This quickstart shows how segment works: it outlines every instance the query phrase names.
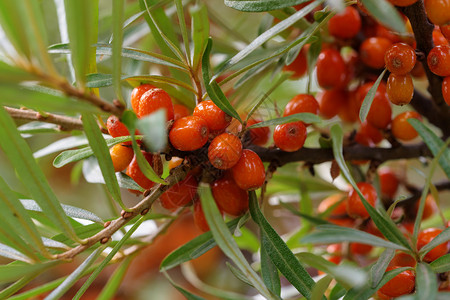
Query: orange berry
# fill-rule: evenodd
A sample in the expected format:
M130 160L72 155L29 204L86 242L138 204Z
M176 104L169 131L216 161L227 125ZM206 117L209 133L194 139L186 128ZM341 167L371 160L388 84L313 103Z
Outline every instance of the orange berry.
M333 16L328 22L328 29L330 34L335 37L344 39L348 39L352 38L357 35L361 27L361 19L357 9L351 6L348 6L341 12Z
M422 220L428 219L429 218L434 215L434 214L437 210L438 209L435 201L433 196L430 194L428 194L425 200L425 204L422 216ZM414 208L417 214L419 207L420 201L416 201L415 205L414 203Z
M383 135L380 131L380 130L376 128L369 123L366 121L360 124L360 127L355 136L355 141L360 144L365 146L372 147L379 143L384 139Z
M241 156L242 152L242 144L240 140L237 136L227 133L223 133L213 139L208 149L208 157L211 164L215 167L223 170L228 169L234 166L239 160Z
M329 212L329 216L342 216L347 214L346 211L346 199L343 199L345 195L341 194L334 194L322 200L317 208L318 213L322 213L326 212L329 208L334 207L330 213Z
M450 13L449 15L450 7L450 1L448 0L424 0L425 11L426 11L428 18L433 24L438 25L444 25L448 23L450 23Z
M425 70L421 62L416 62L415 66L413 68L410 73L413 77L418 78L420 78L425 77L426 73L425 74Z
M411 270L407 270L402 272L390 280L378 290L383 294L392 297L399 297L399 296L411 293L414 289L415 285L415 273ZM392 267L388 267L386 271L389 271L400 267L394 266Z
M395 195L398 189L399 183L399 181L396 175L391 168L387 167L383 167L378 170L378 174L380 182L380 187L382 195L388 197L386 198L392 199Z
M449 43L445 36L444 36L439 28L439 26L435 26L435 27L432 33L432 37L434 45L434 46L443 45L448 45Z
M440 30L443 35L447 40L448 41L450 41L450 24L446 25L441 25L439 26Z
M136 157L135 155L132 160L127 169L126 174L132 178L136 183L144 189L149 189L153 186L154 182L153 182L144 175L139 167ZM157 165L155 166L153 154L142 151L142 153L151 166L154 168L155 172L159 175L161 175L162 171L162 165ZM159 163L161 163L160 160Z
M419 0L389 0L393 5L398 6L399 6L403 7L411 5L418 1Z
M444 78L442 84L442 91L443 97L448 106L449 104L450 106L450 76L448 76Z
M249 205L247 192L239 187L231 176L225 175L224 177L214 182L211 187L213 196L219 209L220 210L228 214L233 216L237 216L241 215L247 211Z
M292 79L297 79L301 77L306 74L307 68L306 50L302 49L294 60L290 64L283 67L283 71L289 71L294 73L291 76Z
M206 232L210 230L210 229L205 216L202 208L201 203L198 199L197 201L194 201L194 209L193 214L194 222L197 227L204 232Z
M122 144L117 144L109 149L110 153L110 154L113 164L115 172L119 172L125 169L130 163L133 158L134 154L133 149Z
M413 256L403 252L397 252L389 264L389 266L406 267L415 267L417 263Z
M131 103L132 109L137 115L139 112L139 107L140 99L144 93L151 89L156 88L156 87L150 84L142 84L134 88L131 94Z
M209 130L207 124L205 120L199 117L195 116L188 116L177 120L173 125L169 133L169 139L172 145L177 149L183 151L191 151L199 149L208 141Z
M330 119L337 115L341 109L345 106L347 100L348 94L346 91L337 89L332 89L330 90L326 90L321 92L317 94L317 98L319 105L319 112L321 116L327 119Z
M325 49L319 54L316 65L317 70L317 77L318 83L322 88L326 89L341 88L345 88L348 82L347 83L348 72L347 67L341 55L337 50L331 49ZM334 70L331 73L330 70Z
M118 137L124 136L128 136L130 135L128 130L126 126L120 121L118 117L114 115L110 115L107 120L106 124L108 132L113 138Z
M386 90L389 99L392 104L398 105L402 105L409 104L413 96L414 92L414 87L411 75L409 74L401 75L397 75L392 72L389 76L387 83Z
M255 128L249 129L251 143L261 146L265 145L268 142L270 134L270 130L269 127L258 127L260 128ZM250 119L249 119L246 126L250 126L261 122L260 120Z
M361 59L363 63L372 68L377 69L382 69L385 65L384 57L387 50L391 45L392 43L389 39L381 37L372 37L363 41L361 45L359 50Z
M421 115L416 112L412 111L409 111L398 114L393 120L391 130L393 135L398 139L405 141L409 141L417 137L418 135L417 131L409 124L408 119L412 118L421 119Z
M390 124L392 111L390 102L387 96L385 83L381 82L376 91L373 100L372 104L366 119L371 125L379 129L386 129L389 124ZM366 96L369 90L373 85L373 83L366 83L358 88L356 94L359 104L358 111Z
M285 108L283 116L287 116L299 113L306 113L304 112L312 113L317 115L319 112L319 105L317 101L314 97L314 96L307 94L299 94L295 96L288 102L288 103Z
M401 38L396 32L390 31L392 30L382 25L377 23L376 26L376 31L375 36L389 39L392 43L397 43L401 42Z
M185 106L180 104L176 104L173 106L174 110L174 121L175 121L183 117L189 116L190 114L189 109Z
M305 141L307 136L307 132L306 127L302 122L293 122L285 124L277 125L274 131L273 135L273 139L276 146L282 150L288 152L293 152L298 150L303 147Z
M139 110L138 117L143 117L152 113L160 109L166 109L166 117L167 121L174 120L174 110L172 101L168 93L161 89L157 88L153 88L148 90L141 96L139 104Z
M450 45L440 45L433 48L429 53L427 58L427 62L429 67L432 72L439 76L445 77L450 75Z
M225 129L230 123L233 118L227 114L223 111L211 100L209 100L200 102L194 109L193 115L203 118L207 123L208 127L210 131L221 131Z
M161 205L165 208L169 210L174 210L180 207L185 206L190 203L192 199L196 196L197 192L198 183L194 176L188 174L185 179L177 183L171 187L160 196Z
M352 253L354 255L366 255L370 253L373 248L373 246L365 244L354 242L356 243L350 243L350 253Z
M409 73L413 68L416 62L416 55L414 49L410 46L404 43L396 43L389 47L386 52L384 58L387 69L392 73L399 75L403 75Z
M352 188L349 193L349 195L346 208L348 215L354 218L358 218L367 219L369 215L359 196L357 192ZM363 182L357 183L357 185L365 199L367 200L370 205L374 206L377 198L377 194L375 188L371 184Z
M420 232L417 239L417 250L419 250L423 247L429 243L438 235L442 232L442 230L438 228L429 228ZM446 254L449 250L448 242L444 242L431 250L424 256L423 260L426 262L431 262L442 256Z
M338 115L341 120L348 123L352 123L356 122L359 118L359 112L361 104L357 96L357 90L353 90L349 92L344 104L339 111Z
M231 169L231 173L236 183L241 189L246 190L254 190L260 188L264 184L265 180L265 169L262 161L260 157L254 152L248 149L244 149L241 156L239 160Z

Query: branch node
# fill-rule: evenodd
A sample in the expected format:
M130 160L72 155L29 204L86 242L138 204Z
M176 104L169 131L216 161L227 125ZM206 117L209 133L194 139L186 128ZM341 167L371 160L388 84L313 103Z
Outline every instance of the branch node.
M100 241L101 244L105 244L109 241L109 237L103 237Z
M127 219L133 216L133 213L132 212L128 212L124 210L122 210L121 213L121 215L123 219Z
M103 227L106 228L111 224L111 221L108 221L104 223Z

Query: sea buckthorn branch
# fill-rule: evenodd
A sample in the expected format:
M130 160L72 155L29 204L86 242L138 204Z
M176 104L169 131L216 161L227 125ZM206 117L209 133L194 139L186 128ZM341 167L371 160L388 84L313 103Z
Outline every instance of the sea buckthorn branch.
M149 212L153 204L165 191L178 182L184 179L191 167L188 165L182 165L175 169L171 175L166 178L166 185L160 184L156 185L145 193L145 197L136 205L126 212L122 211L121 216L113 221L109 221L104 224L105 228L96 234L84 240L83 243L67 251L55 256L56 259L69 260L73 258L98 242L105 243L110 239L113 234L138 215L144 215Z
M39 121L59 125L59 130L64 131L79 130L83 130L83 125L80 119L75 118L66 116L53 114L49 113L41 113L33 110L27 109L18 109L4 106L4 108L9 114L12 118L20 120Z
M392 148L368 147L360 145L353 145L342 148L345 160L375 160L381 162L390 160L415 158L422 157L431 157L432 155L426 144L409 145L403 145L398 147ZM301 161L316 164L334 160L333 152L331 148L308 148L304 147L297 151L293 152L285 152L281 150L273 148L266 148L254 145L247 147L257 153L263 161L268 162L276 161L279 167L291 162L299 162Z
M407 189L412 195L406 199L398 203L399 208L400 207L404 207L410 210L414 210L414 203L419 200L420 200L422 193L423 189L413 186L409 185L408 184ZM441 191L450 190L450 181L443 181L435 183L434 182L434 187L435 185L437 191ZM410 211L411 215L415 215L415 211Z

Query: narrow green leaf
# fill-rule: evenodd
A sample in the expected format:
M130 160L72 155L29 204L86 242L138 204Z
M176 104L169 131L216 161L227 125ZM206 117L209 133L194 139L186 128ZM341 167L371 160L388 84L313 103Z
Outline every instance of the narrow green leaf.
M189 300L205 300L205 299L199 296L195 295L183 288L179 285L174 282L172 278L168 275L168 273L164 271L163 273L164 275L175 288L185 297Z
M106 300L113 299L113 298L118 290L126 274L128 268L133 258L132 256L128 256L120 265L114 272L112 276L109 278L108 282L102 290L100 294L97 298L97 300Z
M209 58L212 46L212 40L210 37L203 55L202 62L202 71L203 79L205 86L207 92L212 101L222 110L229 115L237 119L242 123L242 120L237 112L232 106L215 81L210 84L210 65Z
M244 273L230 263L226 261L226 265L234 276L242 282L247 285L254 288L254 287L251 281L246 277Z
M387 69L384 69L368 92L364 99L363 104L362 102L361 108L359 113L359 117L362 123L363 122L364 122L369 112L375 95L380 83L383 78L385 73L386 73Z
M31 52L27 33L26 32L27 28L23 25L26 21L25 10L23 1L0 1L0 22L2 29L5 33L11 43L14 47L18 54L25 56L26 58L30 58Z
M333 278L331 276L327 275L325 276L316 282L315 286L313 288L311 296L311 300L321 300L325 294Z
M81 149L73 150L68 150L61 153L54 159L53 164L54 167L59 168L64 166L70 163L78 161L86 158L93 155L93 149L89 146ZM124 137L119 137L106 140L107 147L111 147L117 144L129 141L132 139L128 136L122 136ZM140 135L139 138L143 138Z
M442 256L430 263L431 268L432 268L435 273L442 273L450 271L450 254L445 254L447 255Z
M60 263L59 261L53 261L41 264L28 264L20 261L16 261L5 265L0 265L0 283L7 283L12 282L21 278L25 276L29 276L38 274Z
M167 142L167 138L166 113L164 109L161 109L153 113L138 120L136 124L141 133L145 136L143 140L144 144L149 148L150 152L157 153L161 151L166 148Z
M395 255L395 250L391 248L386 248L381 254L376 262L371 268L370 275L371 275L370 280L371 278L371 287L374 288L378 285L382 278L390 262Z
M0 110L0 146L8 158L14 166L17 173L32 197L55 224L62 230L72 238L77 239L72 227L68 219L64 213L60 203L51 189L42 171L33 157L31 150L16 128L15 123L2 107Z
M95 214L87 210L69 205L62 204L62 207L66 215L73 218L77 218L91 221L103 224L104 222L102 219ZM38 204L33 200L25 199L21 199L20 201L23 206L26 210L29 210L38 212L42 212L42 210Z
M436 134L420 121L416 119L408 119L408 121L414 128L419 134L430 150L434 156L437 156L439 152L444 145L445 144ZM439 165L445 173L448 179L450 179L450 150L445 148L444 152L439 159Z
M138 228L142 223L145 219L145 216L141 216L126 233L119 242L115 245L111 251L107 256L93 272L89 278L85 282L82 287L78 290L77 294L73 298L74 300L78 300L84 293L101 272L108 264L117 252L121 249L124 244L130 237Z
M186 21L184 15L185 15L183 7L183 4L181 0L177 0L173 1L175 2L177 13L179 24L180 29L184 44L184 49L186 53L188 60L191 56L190 52L189 39L187 30L186 25Z
M208 187L201 185L199 187L199 191L202 207L213 236L217 244L222 250L236 265L239 269L252 284L261 294L263 296L268 299L277 299L267 288L264 284L261 279L251 267L246 260L233 238L225 224L212 196L211 191Z
M175 267L183 263L196 258L200 256L216 246L216 242L213 238L211 231L207 231L209 232L204 233L192 240L176 249L167 256L164 259L161 263L160 268L161 271L166 271ZM234 232L240 219L241 218L236 218L226 224L230 232Z
M447 242L450 241L450 227L446 227L443 231L427 244L420 249L419 252L420 257L423 258L428 252L434 248L439 245Z
M34 157L37 158L43 157L50 154L64 150L81 146L89 144L85 136L71 136L66 138L60 139L43 148L40 149L33 154Z
M248 129L264 127L277 125L282 124L284 124L297 121L301 121L305 123L317 123L321 122L321 118L314 114L310 113L299 113L288 116L277 118L257 123L253 125L248 127Z
M370 13L375 19L384 25L400 33L405 33L406 31L404 22L400 14L397 10L389 1L383 0L360 0L364 6Z
M408 250L404 246L396 244L378 237L374 235L356 229L344 227L333 225L320 225L316 227L317 231L315 231L305 236L301 241L304 243L312 243L316 244L324 243L328 244L342 242L356 242L375 246L388 248L400 250Z
M112 43L113 49L112 53L113 65L113 84L115 92L116 97L124 104L125 104L123 97L121 86L122 62L122 58L121 54L122 48L123 32L122 27L123 23L123 19L125 4L124 0L114 0L112 4L113 18L113 34L114 38Z
M402 249L406 249L414 251L408 241L391 219L386 213L385 211L377 211L374 207L369 204L360 191L351 175L343 156L343 130L338 124L332 125L331 132L333 153L343 175L357 192L364 206L377 227L388 240L397 244Z
M423 262L419 262L416 267L416 295L417 299L435 299L437 294L438 289L438 285L437 278L435 273L432 269L429 264Z
M309 299L311 296L312 289L314 285L314 281L301 264L279 235L273 228L260 211L256 195L254 191L250 191L249 194L249 206L252 219L258 224L261 231L268 238L261 241L266 243L261 246L265 248L269 257L279 270L294 287L305 297Z
M17 83L22 81L37 80L37 78L35 75L24 70L6 63L0 60L0 81L4 83ZM2 5L1 3L0 6Z
M68 97L57 91L48 89L41 88L39 90L12 84L0 83L0 89L2 92L2 97L0 97L0 104L3 105L15 107L22 106L40 111L55 112L65 112L71 114L79 112L94 112L99 113L99 108L89 103L78 101Z
M90 0L81 0L77 1L65 0L64 3L65 8L68 34L70 41L71 56L73 67L75 71L77 86L83 88L85 83L85 77L89 72L89 68L92 43L92 35L96 34L97 25L96 23L98 11L98 0L94 1Z
M200 62L208 42L209 32L210 27L209 24L208 14L206 6L202 3L194 6L189 7L189 12L191 16L192 28L192 39L194 46L192 54L192 70L198 70Z
M83 114L82 117L83 124L87 138L95 156L96 157L103 175L107 189L112 196L115 201L123 208L126 206L122 202L120 190L115 173L113 163L109 151L108 147L102 135L98 125L94 117L90 114Z
M38 276L38 274L34 275L25 276L13 283L9 285L0 291L0 299L12 299L11 296L14 295L24 287L30 282Z
M188 73L187 67L180 61L167 56L151 52L138 49L128 48L123 48L121 53L122 57L134 59L135 60L148 62L163 65L177 69ZM49 53L72 54L68 44L56 44L49 47ZM96 47L96 54L101 55L112 56L112 46L108 44L95 44L94 47Z
M121 172L116 172L116 176L120 187L123 188L134 190L137 190L141 192L142 192L146 191L140 186L129 176Z
M237 10L249 12L262 12L281 9L303 3L308 2L307 0L286 0L282 1L276 0L225 0L224 3L228 6Z
M85 261L81 264L54 290L44 299L47 300L56 300L61 298L78 280L82 277L84 272L91 266L100 255L106 247L106 245L103 245L91 253Z
M276 266L270 258L265 247L260 248L261 273L263 280L266 286L276 295L281 296L281 285L278 270ZM265 245L269 243L268 238L262 231L261 233L261 245Z
M157 83L164 83L172 85L181 87L193 93L196 93L195 89L189 84L186 83L175 78L165 76L151 75L139 75L137 76L133 76L125 77L124 80L128 81L126 82L135 81Z

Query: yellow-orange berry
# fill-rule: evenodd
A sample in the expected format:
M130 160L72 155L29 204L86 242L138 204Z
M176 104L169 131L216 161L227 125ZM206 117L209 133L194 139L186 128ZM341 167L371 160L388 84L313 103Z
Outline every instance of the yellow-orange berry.
M227 133L223 133L213 139L208 149L208 156L209 160L214 167L224 170L233 167L239 160L241 156L242 152L242 144L240 140L237 136Z
M115 172L119 172L125 169L130 163L133 158L134 154L134 153L131 147L122 144L118 144L110 148L110 154L113 164Z
M166 113L166 120L169 121L174 119L174 113L173 104L171 99L168 93L161 89L157 88L152 88L145 92L141 97L139 103L139 110L138 117L143 117L152 113L160 109L165 109Z
M385 65L384 57L387 50L391 45L392 43L389 39L381 37L373 37L365 40L361 45L359 50L361 59L363 63L372 68L377 69L382 69Z
M430 21L436 25L444 25L450 22L450 1L448 0L424 0L424 2L425 10Z
M205 120L199 117L195 116L188 116L177 120L173 125L169 133L169 139L171 144L177 149L183 151L191 151L199 149L208 141L209 130L207 124Z
M194 109L193 115L203 118L207 123L208 127L210 131L221 131L225 129L231 122L232 118L218 107L213 101L209 100L200 102Z
M442 77L450 76L450 45L440 45L433 48L429 53L427 58L427 62L429 67L432 72L439 76L444 76Z
M416 55L414 49L410 46L404 43L396 43L389 47L386 52L384 58L387 69L392 73L399 75L403 75L409 73L413 68L416 62Z
M414 91L414 87L411 75L410 74L402 75L398 75L391 73L388 79L386 89L387 94L390 102L396 105L404 105L410 103L413 96Z
M408 119L412 118L421 119L421 116L416 112L412 111L408 111L400 114L396 116L392 122L392 126L391 130L393 135L398 139L405 141L409 141L417 137L418 135L417 131L409 124Z

